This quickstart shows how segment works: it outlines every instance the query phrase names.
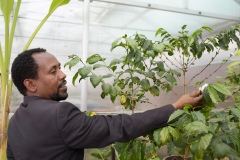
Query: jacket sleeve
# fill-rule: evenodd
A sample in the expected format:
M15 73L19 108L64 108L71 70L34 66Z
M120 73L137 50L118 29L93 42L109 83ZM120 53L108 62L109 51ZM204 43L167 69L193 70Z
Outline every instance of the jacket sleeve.
M64 102L63 101L57 111L57 124L61 138L62 138L65 144L71 148L78 149L91 148L95 148L104 147L116 141L121 142L127 141L138 137L148 133L158 128L162 127L166 125L169 117L175 110L172 105L168 105L158 108L146 111L142 113L137 113L130 115L122 114L111 116L106 116L96 115L92 117L87 116L76 107L70 103Z

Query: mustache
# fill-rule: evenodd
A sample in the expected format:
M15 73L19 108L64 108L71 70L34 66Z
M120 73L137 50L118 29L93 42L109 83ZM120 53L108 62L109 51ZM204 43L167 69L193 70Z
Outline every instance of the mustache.
M64 80L62 80L61 84L57 87L60 88L68 83L67 82L64 78Z

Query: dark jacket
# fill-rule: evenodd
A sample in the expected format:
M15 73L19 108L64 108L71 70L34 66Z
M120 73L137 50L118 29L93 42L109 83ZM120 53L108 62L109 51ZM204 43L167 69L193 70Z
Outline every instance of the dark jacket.
M82 112L74 105L68 102L61 102L43 99L39 97L35 97L25 96L23 102L14 114L9 123L7 153L8 160L82 160L84 156L84 148L97 148L106 146L116 141L123 142L133 139L147 133L166 124L170 115L174 111L174 107L170 105L147 111L143 113L136 113L132 115L121 114L114 116L104 116L98 115L91 117L86 116L86 114Z

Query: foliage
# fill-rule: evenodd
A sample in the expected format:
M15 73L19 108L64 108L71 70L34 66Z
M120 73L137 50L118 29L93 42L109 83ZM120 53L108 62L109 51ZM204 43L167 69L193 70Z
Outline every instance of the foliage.
M10 68L9 70L13 42L19 10L21 5L21 0L17 0L16 8L14 10L14 0L0 0L0 4L2 15L3 13L4 23L0 25L4 25L5 32L4 37L5 37L4 42L4 46L2 49L2 41L0 44L0 85L1 91L0 116L1 121L0 122L1 126L0 133L1 137L0 138L0 159L6 159L6 154L5 156L6 150L6 144L7 140L6 131L8 124L9 107L11 99L12 82L9 75L10 75ZM67 4L70 0L53 0L50 7L49 12L43 20L42 20L29 39L24 48L25 51L29 46L39 30L54 11L60 6ZM11 13L13 13L13 17L11 22Z
M171 90L176 84L176 76L180 76L182 74L172 69L165 70L163 62L158 59L161 50L161 46L155 44L144 36L139 34L137 34L131 38L126 35L115 40L112 44L112 50L118 47L124 47L126 55L123 56L118 59L113 59L108 66L105 61L106 59L101 57L99 54L95 54L87 58L86 63L82 62L82 61L78 56L74 55L71 56L71 60L63 66L69 66L69 70L78 63L81 62L84 66L77 71L73 78L73 85L80 75L79 82L82 80L89 77L92 84L94 88L100 84L102 89L101 97L104 98L109 95L113 103L115 102L117 96L119 96L121 104L127 109L128 108L134 110L137 102L143 103L149 100L145 97L145 93L150 92L154 96L159 96L160 92L160 89L167 92ZM108 72L103 75L98 75L98 68L105 68ZM105 82L105 79L110 79L114 79L112 84Z
M226 96L230 96L232 95L228 87L223 84L219 82L220 83L211 84L206 87L203 92L204 100L205 107L199 111L195 111L190 105L185 105L184 110L178 110L173 113L169 119L170 122L178 117L178 120L166 127L159 129L154 132L154 139L157 146L159 147L163 145L168 144L169 154L176 151L180 154L185 155L185 159L186 158L191 155L194 159L199 160L209 158L213 159L216 158L222 158L227 157L231 154L231 159L240 159L240 148L239 137L240 129L239 124L240 108L236 106L232 107L228 107L223 110L219 111L212 111L212 108L216 107L219 102L224 102Z
M212 29L206 26L202 27L191 34L186 30L186 24L182 27L178 37L176 38L169 34L165 29L161 28L156 31L156 36L160 36L160 41L155 41L149 40L144 35L138 34L129 37L125 35L115 40L112 44L111 51L118 47L124 48L125 56L112 60L110 64L106 64L106 59L97 54L90 56L84 63L79 56L73 55L69 56L70 60L63 66L71 68L80 62L82 63L83 67L79 68L75 74L72 81L75 85L75 81L90 78L90 81L94 88L101 85L102 92L100 97L104 98L109 95L114 104L117 96L120 96L120 101L123 106L132 110L132 112L138 103L150 103L145 95L148 91L154 96L159 96L160 91L172 91L178 80L183 84L183 89L185 94L187 85L203 72L223 50L228 50L230 43L236 43L238 48L240 48L240 42L238 37L235 35L239 33L240 23L227 30L222 31L214 37L204 39L202 35L203 31L212 31ZM129 159L138 160L153 159L157 159L156 148L168 144L170 153L176 150L187 157L191 154L196 159L203 159L207 157L217 157L221 158L225 156L234 159L238 159L239 153L239 106L229 107L220 112L214 112L212 111L219 102L223 102L228 98L225 96L231 96L234 89L238 94L239 92L236 87L238 84L233 85L233 77L236 72L228 70L232 73L227 81L211 84L203 91L204 99L204 109L201 105L196 112L191 106L186 104L184 110L177 110L170 118L169 122L175 120L171 125L157 130L144 137L133 140L126 143L115 143L115 148L119 154L118 159L122 160ZM197 60L202 58L204 54L213 54L208 63L200 72L195 74L187 83L186 76L188 70ZM201 81L196 83L198 87L229 60L223 60L222 64L212 73ZM98 69L104 69L108 71L106 74L100 75ZM178 70L173 70L169 63ZM183 80L179 79L182 74ZM111 79L112 83L107 82ZM239 76L235 80L239 80ZM230 53L229 57L233 56Z

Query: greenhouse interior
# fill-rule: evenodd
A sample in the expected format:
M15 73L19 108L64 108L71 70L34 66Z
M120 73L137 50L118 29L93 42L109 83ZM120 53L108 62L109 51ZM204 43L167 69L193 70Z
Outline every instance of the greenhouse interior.
M75 105L82 111L90 111L99 114L114 114L123 113L132 114L132 109L121 104L121 95L117 96L114 103L109 95L102 95L102 91L101 84L97 86L93 86L89 78L80 81L79 77L73 82L73 78L78 69L88 64L85 62L89 57L96 54L107 60L103 63L109 64L112 60L124 57L131 48L125 48L127 37L133 39L137 36L147 38L149 42L157 46L164 35L168 34L175 38L182 36L186 34L190 36L199 33L195 31L202 31L200 38L205 40L221 33L221 31L228 30L234 26L239 25L240 21L240 0L160 0L72 0L64 1L51 12L54 6L51 5L54 0L22 0L17 17L15 32L13 38L10 62L10 66L16 56L26 49L26 45L32 35L41 22L48 16L48 17L27 48L43 48L56 57L61 64L61 69L67 76L68 97L67 101ZM134 112L141 112L175 102L179 98L185 93L191 93L199 89L200 86L218 81L227 74L226 70L231 63L240 60L239 56L234 56L239 49L235 41L230 41L227 49L213 50L209 47L210 52L204 51L200 57L194 59L189 68L183 73L181 62L185 59L180 54L184 52L175 48L174 53L177 56L165 56L171 52L161 54L157 59L164 63L165 70L176 70L180 75L168 81L174 81L172 88L167 91L159 89L159 93L146 92L146 98L149 103L137 103ZM11 93L10 116L12 116L24 99L13 84ZM6 41L6 28L4 16L0 11L0 36L1 48L4 55ZM78 56L85 64L80 62L71 67L66 65L72 58ZM10 15L10 25L12 25L13 18L17 8L18 1L14 0L13 9ZM107 75L109 71L100 67L96 69L96 75ZM113 84L113 78L106 78L105 83ZM113 47L114 42L118 43L123 42L119 45ZM235 36L239 39L240 35L238 31ZM220 108L225 105L220 104L216 109ZM167 47L168 43L163 43ZM186 55L186 59L191 59ZM201 81L201 85L196 84ZM154 52L146 52L150 54Z

